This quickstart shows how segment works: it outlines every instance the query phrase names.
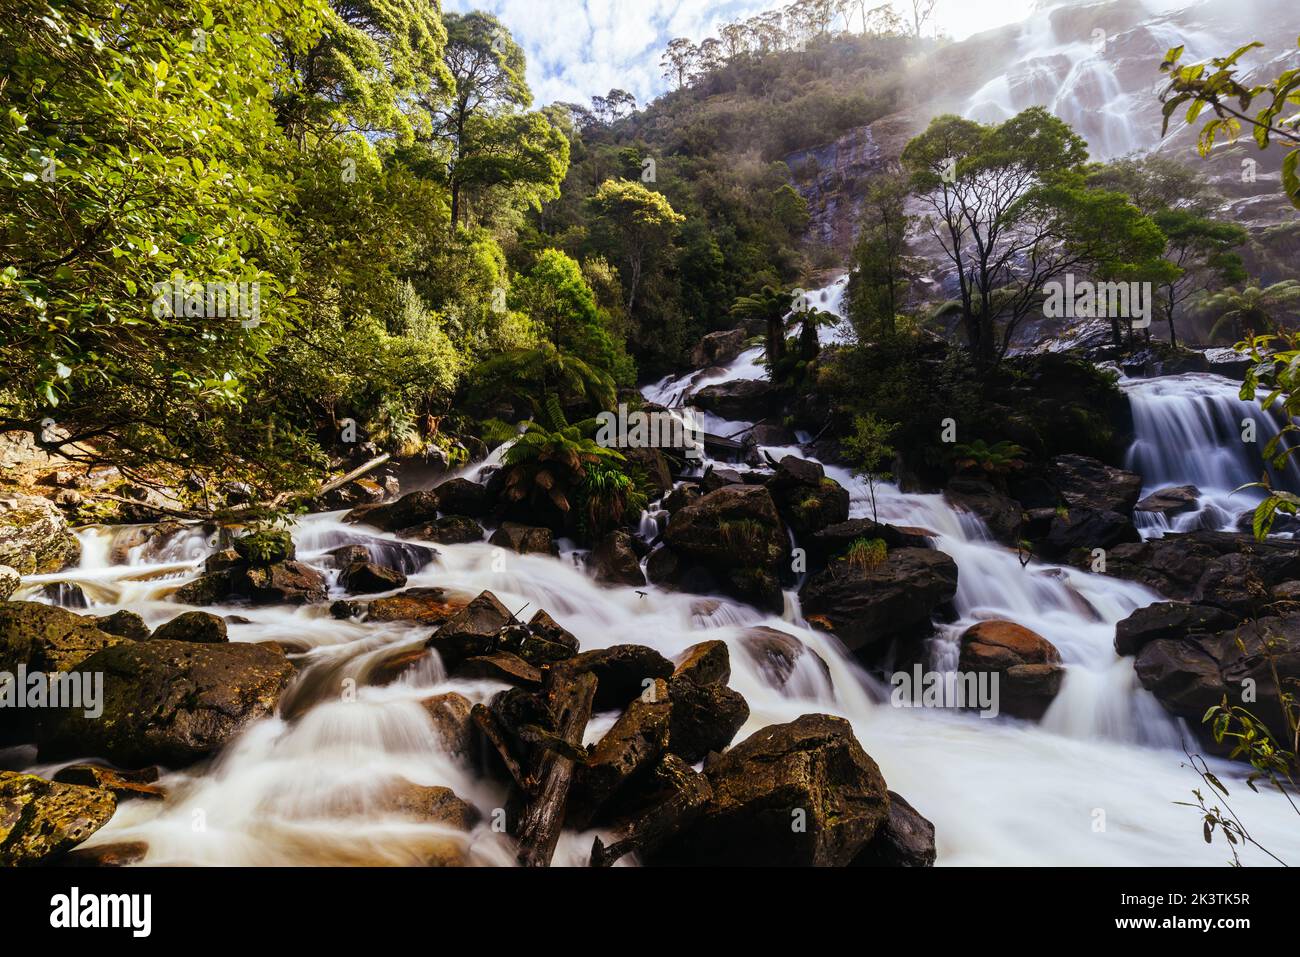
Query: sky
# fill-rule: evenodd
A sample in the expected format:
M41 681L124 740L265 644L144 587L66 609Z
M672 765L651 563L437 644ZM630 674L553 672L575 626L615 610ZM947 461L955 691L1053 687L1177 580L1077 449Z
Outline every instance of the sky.
M670 38L687 37L698 42L715 33L718 26L784 4L770 0L444 0L444 10L462 12L476 9L495 14L521 43L528 57L528 78L538 106L559 100L583 103L616 87L630 91L643 104L667 89L658 62ZM939 27L955 39L1025 18L1033 6L1033 0L939 0L936 12ZM906 0L894 0L900 11Z

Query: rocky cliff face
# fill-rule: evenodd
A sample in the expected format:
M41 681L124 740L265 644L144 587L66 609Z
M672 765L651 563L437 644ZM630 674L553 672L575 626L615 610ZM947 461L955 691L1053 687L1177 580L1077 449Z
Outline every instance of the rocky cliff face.
M1128 153L1157 150L1198 164L1195 132L1181 127L1162 140L1159 92L1164 85L1158 66L1168 48L1185 44L1188 64L1221 55L1257 38L1270 45L1242 61L1264 79L1300 62L1293 40L1300 32L1300 6L1281 0L1202 0L1174 5L1160 0L1044 1L1026 20L938 49L913 68L917 104L822 146L786 156L796 184L812 211L809 239L844 255L852 247L860 183L899 155L909 138L922 130L931 118L949 111L984 122L999 122L1030 106L1044 106L1071 124L1088 141L1093 159L1108 160ZM1294 210L1280 192L1279 169L1284 150L1257 151L1251 142L1217 148L1204 169L1226 198L1224 214L1260 232L1295 219ZM1261 262L1259 270L1268 281L1272 262Z

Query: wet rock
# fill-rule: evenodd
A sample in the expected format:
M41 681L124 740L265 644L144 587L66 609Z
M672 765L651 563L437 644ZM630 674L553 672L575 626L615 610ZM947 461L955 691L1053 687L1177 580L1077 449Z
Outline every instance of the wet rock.
M1116 630L1115 649L1122 656L1137 655L1144 646L1154 640L1165 639L1179 640L1190 635L1215 633L1233 627L1237 622L1237 617L1223 610L1212 606L1197 605L1181 602L1163 602L1137 610L1128 618L1118 623Z
M1207 710L1227 698L1229 705L1245 707L1273 730L1286 726L1274 670L1282 683L1282 691L1293 693L1293 682L1300 680L1300 616L1267 617L1210 635L1196 635L1175 639L1157 639L1146 644L1136 657L1135 668L1140 681L1174 715L1185 718L1213 751L1213 741L1207 741L1202 719Z
M671 468L667 457L660 448L625 448L620 451L630 463L641 468L653 486L660 494L672 492L674 485Z
M397 532L436 521L439 510L439 496L433 491L418 491L409 494L392 503L358 507L344 516L344 521L351 524L364 524L390 532Z
M743 696L723 684L698 684L688 675L676 675L668 681L668 696L671 701L671 728L669 750L690 764L695 764L713 752L722 752L749 718L750 709Z
M435 731L448 754L457 757L468 756L473 740L473 732L470 715L473 706L471 702L462 695L455 693L444 693L421 701L421 705L429 715Z
M407 582L407 578L404 574L368 561L351 563L341 571L338 580L341 587L353 594L372 594L393 591L403 588Z
M556 555L558 551L554 542L554 533L548 528L529 526L507 521L499 527L489 540L489 544L524 555L533 554Z
M112 792L119 802L134 799L163 800L167 793L157 783L159 775L157 767L136 771L119 771L94 765L81 764L65 767L54 775L53 780L58 783L103 789Z
M594 841L591 860L592 867L609 867L626 855L634 853L651 857L665 844L697 820L713 793L705 775L697 772L675 755L665 754L643 781L638 780L636 788L625 788L623 792L636 791L635 800L621 801L613 816L618 818L618 827L611 844L607 846L599 837Z
M743 485L747 484L744 474L734 469L710 465L699 483L699 488L702 493L707 494L732 485Z
M427 643L427 647L437 651L445 664L450 668L471 657L477 657L492 653L495 647L498 633L515 620L511 611L492 593L485 591L479 595L434 634Z
M325 601L328 596L327 582L320 573L306 564L295 561L287 561L264 568L258 567L249 568L244 574L242 582L237 582L236 589L256 605L279 604L312 604Z
M434 491L438 504L438 510L443 513L483 519L491 509L486 487L463 478L456 478L439 485Z
M928 633L932 620L956 595L958 570L956 563L944 553L931 549L902 548L889 553L880 565L868 568L841 561L810 578L800 591L803 613L809 620L831 631L851 650L874 650L885 646L894 638Z
M482 542L485 536L484 529L476 519L458 515L447 515L429 523L405 530L400 533L402 537L433 542L442 545L472 544Z
M1256 541L1252 535L1226 532L1198 531L1184 534L1175 533L1140 543L1121 545L1107 552L1105 573L1146 585L1170 600L1215 605L1242 616L1256 612L1269 602L1268 588L1300 578L1300 543L1284 540Z
M1134 511L1162 514L1168 518L1189 512L1193 512L1199 510L1201 493L1195 486L1184 486L1164 489L1156 492L1137 503Z
M1008 621L991 620L979 622L962 634L958 671L962 673L989 673L998 675L998 705L1001 713L1030 720L1038 720L1043 716L1058 692L1064 675L1059 652L1050 642L1028 629Z
M826 478L822 465L787 455L778 465L775 473L766 484L781 515L792 530L801 538L848 520L850 501L848 492L834 480Z
M704 336L691 352L691 366L698 368L726 365L738 357L745 350L745 330L738 328L711 333Z
M701 686L728 683L731 673L729 649L725 642L715 640L701 643L690 647L675 659L675 669L672 677L684 677Z
M694 393L690 402L701 410L712 413L724 419L742 422L756 422L778 412L784 400L785 392L766 380L756 379L737 379L705 387Z
M746 630L740 638L741 645L767 681L770 686L779 691L786 690L805 656L810 656L815 666L825 678L827 685L831 686L831 676L829 667L825 661L796 637L785 632L766 627L755 627Z
M665 863L723 866L844 866L851 862L888 819L889 797L878 767L857 741L847 720L824 715L806 715L791 723L764 728L709 764L704 771L714 793L698 820L665 848L661 856Z
M661 546L651 553L646 564L646 575L650 583L667 587L676 587L681 584L688 570L688 566L677 553L667 546Z
M594 704L595 711L618 710L642 694L652 681L660 679L666 680L673 675L674 664L652 649L636 645L620 645L609 648L585 652L555 666L571 670L575 674L589 672L595 675L598 681Z
M326 494L319 502L325 508L331 510L352 509L364 506L381 504L388 498L388 492L381 483L362 477Z
M698 502L705 494L700 485L690 482L683 482L674 489L669 495L665 497L662 504L665 510L673 512Z
M21 584L21 577L17 571L8 565L0 565L0 602L7 602Z
M68 526L66 519L56 506L45 498L2 491L0 495L0 565L8 566L21 575L49 574L61 571L78 561L81 553L80 543Z
M805 544L810 556L819 567L824 566L834 558L843 557L856 541L882 540L888 549L911 548L932 548L932 535L927 535L924 530L898 527L865 519L852 519L826 528L811 536Z
M1098 460L1080 455L1063 455L1054 460L1049 474L1070 510L1102 512L1114 512L1130 518L1141 495L1143 479L1140 475L1106 465Z
M224 643L228 641L227 625L224 619L205 612L197 611L183 614L156 629L153 636L154 640L161 640L210 644Z
M382 809L419 820L423 823L438 824L461 831L469 831L479 820L478 812L470 805L458 797L450 788L418 785L409 781L399 780L390 787L382 799Z
M116 797L107 790L51 782L32 775L0 771L0 864L7 866L30 866L50 863L88 838L110 820L116 809Z
M459 614L468 605L465 600L454 596L440 588L417 588L404 591L397 595L372 600L364 606L367 620L375 623L400 622L412 622L424 625L441 625Z
M125 642L123 638L106 633L97 627L97 621L50 605L24 602L0 603L0 672L16 673L18 665L25 664L29 671L54 672L68 671L101 650Z
M794 432L784 426L760 423L752 429L748 436L757 446L766 447L788 447L798 444L798 440Z
M1131 519L1120 513L1111 511L1071 510L1065 513L1054 513L1046 535L1037 545L1035 550L1042 557L1053 560L1061 560L1077 551L1092 553L1095 549L1110 550L1120 545L1141 542L1141 537Z
M675 704L671 701L667 683L659 679L646 693L632 701L613 727L590 749L588 760L577 767L568 807L568 824L579 831L589 828L601 810L628 782L658 762L669 742L671 713Z
M295 672L286 658L262 646L246 644L197 644L153 639L148 642L121 642L84 659L74 671L103 674L103 715L89 719L81 709L51 709L38 718L37 739L42 760L91 754L128 767L155 764L179 768L216 751L252 722L271 716Z
M59 867L125 867L138 864L144 860L148 853L148 843L141 841L107 844L99 844L92 847L80 847L76 848L59 859L58 863Z
M874 867L933 867L937 856L934 825L917 811L897 793L889 791L889 815L876 834L851 862L851 866Z
M593 550L590 557L590 564L595 580L604 584L640 587L647 583L640 566L640 560L634 547L632 536L625 531L617 530L608 534Z
M664 539L677 555L700 565L717 576L734 596L775 611L783 610L784 600L777 576L789 569L790 544L787 532L768 490L760 486L733 486L711 492L696 503L673 513Z
M141 616L128 610L122 610L110 615L96 618L97 627L103 632L132 640L141 641L148 640L151 635L151 631Z
M577 638L561 626L545 610L539 610L529 622L527 628L506 628L498 638L501 646L539 667L569 659L579 652L579 643Z
M393 650L368 668L364 676L365 683L370 686L383 687L393 684L402 679L408 672L422 664L429 657L429 650L422 645L401 647ZM292 717L297 717L300 711L299 704L299 696L295 695L291 707L286 706Z
M955 478L949 483L944 496L955 508L972 513L983 521L996 540L1004 544L1015 545L1020 541L1024 515L1022 506L1018 501L998 491L988 482L966 478Z

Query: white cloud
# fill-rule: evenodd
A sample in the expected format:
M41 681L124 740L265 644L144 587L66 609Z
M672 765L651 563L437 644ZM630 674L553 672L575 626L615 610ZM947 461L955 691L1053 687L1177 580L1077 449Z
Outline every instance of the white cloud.
M665 91L667 84L661 74L660 57L669 40L680 35L698 41L715 34L719 25L785 4L764 0L477 0L443 0L448 11L484 10L497 16L526 50L529 64L528 77L539 105L559 100L585 102L616 87L626 89L644 103ZM939 0L940 26L957 38L1025 17L1033 5L1033 0ZM910 5L904 0L894 0L899 9Z

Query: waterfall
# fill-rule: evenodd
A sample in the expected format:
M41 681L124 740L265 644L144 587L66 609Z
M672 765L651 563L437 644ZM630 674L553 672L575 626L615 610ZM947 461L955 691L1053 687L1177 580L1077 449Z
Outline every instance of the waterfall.
M720 597L598 585L571 557L507 555L487 544L439 546L436 562L410 575L409 588L436 587L466 598L488 589L524 617L544 608L588 650L624 643L645 644L670 657L703 640L723 640L731 651L732 685L750 704L751 717L736 739L811 712L846 717L890 784L936 824L940 865L1221 865L1222 851L1201 842L1197 814L1177 806L1199 782L1178 747L1179 729L1113 650L1115 623L1160 597L1136 584L1021 559L994 541L979 518L956 511L941 496L909 494L887 485L875 491L881 521L929 529L960 569L955 622L942 624L931 644L932 667L952 668L959 635L977 620L1004 617L1042 634L1060 650L1068 672L1060 695L1039 724L948 710L892 708L885 689L833 637L808 627L792 592L781 617ZM506 794L445 751L420 701L451 691L484 703L503 685L448 677L433 655L386 687L367 683L377 666L399 651L419 647L431 632L427 627L334 620L326 606L239 608L229 628L232 642L284 642L299 670L288 714L253 725L208 765L163 775L167 802L126 802L88 844L145 841L150 865L410 864L426 859L440 843L453 842L477 865L511 865L514 852L490 825ZM83 566L60 575L29 577L17 597L34 599L45 585L60 581L82 585L96 615L128 607L155 627L183 610L169 599L217 542L200 530L179 530L146 543L138 529L82 529ZM1223 404L1226 423L1239 415L1219 383L1197 376L1184 384L1128 383L1140 429L1133 462L1150 471L1151 485L1197 483L1224 490L1240 479L1232 467L1187 452L1216 448L1215 417L1193 411ZM480 811L484 822L466 835L386 815L375 803L382 787L394 778L450 788ZM333 597L341 598L327 552L360 541L382 556L404 547L398 538L325 514L304 518L294 531L300 559L329 572ZM808 653L780 688L747 650L744 633L753 626L772 627L796 639L827 664L825 673ZM1291 809L1273 794L1250 797L1250 823L1282 857L1300 858ZM846 470L831 466L827 473L848 488L854 517L871 515L867 486ZM555 859L558 864L584 865L594 835L565 833ZM646 398L684 402L700 383L687 376L648 387ZM726 367L709 372L708 383L763 373L751 349ZM838 310L842 280L813 299L818 307ZM1222 780L1240 782L1244 768L1212 762ZM653 508L642 519L643 534L657 531L662 516ZM587 731L591 741L613 718L601 714ZM1162 402L1175 392L1186 409L1171 413ZM829 342L844 330L824 329ZM1264 863L1248 848L1248 863Z
M1277 416L1263 411L1257 403L1241 399L1239 385L1225 378L1204 374L1189 374L1144 380L1125 380L1121 384L1131 403L1135 437L1124 466L1144 477L1144 496L1171 487L1191 485L1199 491L1199 508L1169 518L1157 513L1137 512L1138 526L1148 537L1171 531L1250 529L1249 516L1263 496L1261 490L1242 488L1260 481L1266 470L1262 452L1281 430ZM1281 473L1267 468L1275 487L1300 492L1300 470L1294 460Z

